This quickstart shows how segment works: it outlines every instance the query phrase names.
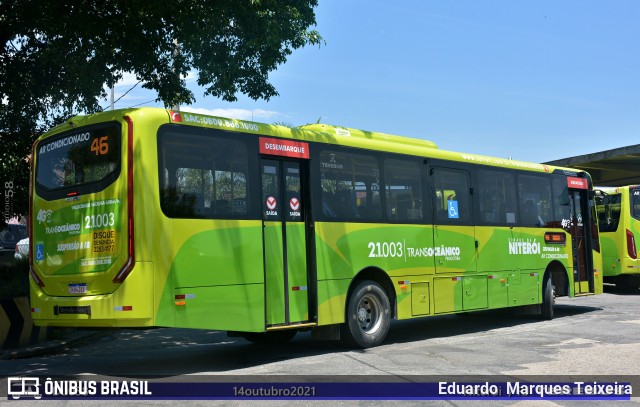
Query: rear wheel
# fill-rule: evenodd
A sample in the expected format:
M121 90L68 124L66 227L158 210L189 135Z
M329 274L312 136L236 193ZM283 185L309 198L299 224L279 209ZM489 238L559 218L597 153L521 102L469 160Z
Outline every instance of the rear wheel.
M547 320L553 319L554 315L555 292L553 287L551 275L547 274L546 278L544 280L543 285L542 296L541 315L542 319Z
M341 334L343 341L350 345L356 345L360 347L365 348L376 346L382 343L388 332L390 324L391 316L390 302L383 288L377 283L373 281L363 281L357 285L351 294L347 306L346 321L342 328Z

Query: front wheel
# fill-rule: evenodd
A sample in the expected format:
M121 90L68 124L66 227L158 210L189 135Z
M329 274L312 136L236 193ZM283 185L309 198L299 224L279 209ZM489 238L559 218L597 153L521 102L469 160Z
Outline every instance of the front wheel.
M555 292L553 287L551 275L547 275L543 283L542 297L541 314L541 318L545 320L549 320L553 319L554 315Z
M388 333L391 317L390 301L386 293L380 285L373 281L363 281L357 285L351 294L347 306L346 321L342 328L342 337L343 341L350 345L356 345L363 348L367 348L377 346L382 343Z
M616 289L619 291L625 293L636 293L640 287L640 275L620 275L615 279Z

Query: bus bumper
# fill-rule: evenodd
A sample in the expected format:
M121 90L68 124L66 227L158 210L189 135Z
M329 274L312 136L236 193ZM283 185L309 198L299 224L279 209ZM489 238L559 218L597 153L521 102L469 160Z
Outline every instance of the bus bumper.
M49 296L30 278L31 315L35 325L40 326L81 327L145 327L154 326L155 320L153 262L136 262L133 270L125 280L114 292L109 294L66 297L58 296Z

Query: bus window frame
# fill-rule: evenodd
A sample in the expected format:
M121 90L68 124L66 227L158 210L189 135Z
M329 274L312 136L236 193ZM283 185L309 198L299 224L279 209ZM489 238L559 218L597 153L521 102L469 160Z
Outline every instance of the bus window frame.
M49 143L68 136L79 131L75 128L65 131L48 138L40 140L35 144L34 150L36 153L34 177L35 192L37 196L46 200L51 201L64 198L71 196L79 196L88 194L101 192L120 178L122 169L123 153L123 149L127 148L125 143L122 142L123 138L123 124L115 120L92 125L83 126L82 131L91 131L98 129L113 127L117 129L115 133L118 139L117 140L119 152L116 168L100 180L88 182L77 185L51 189L42 185L38 182L38 176L40 165L40 155L37 151L43 143Z
M260 193L261 181L258 176L260 167L259 143L258 136L244 132L240 138L238 133L219 129L188 126L173 124L164 124L158 128L156 135L157 146L156 150L157 158L158 183L154 187L158 192L158 206L164 216L170 219L194 219L203 220L222 219L261 220L261 206ZM163 139L172 133L178 133L191 136L229 140L241 142L245 145L247 158L246 193L247 210L244 214L231 212L227 214L214 216L183 216L167 211L162 197L163 191L162 187L165 167L162 156Z
M420 156L413 156L405 154L390 153L333 144L310 142L311 163L310 168L310 179L318 181L311 182L310 190L313 207L312 213L314 221L327 222L361 223L396 224L406 224L427 225L432 223L430 196L428 192L428 177L424 172L426 168L425 158ZM364 155L374 158L378 165L379 173L379 187L381 211L380 217L376 219L368 218L352 218L346 219L339 217L332 217L325 214L323 210L321 174L322 174L320 157L323 151L332 151ZM385 161L390 159L415 162L420 170L420 198L422 202L422 219L409 221L401 221L393 219L388 215L388 203L386 197Z
M477 217L476 209L477 205L474 189L476 184L476 179L477 173L473 170L480 167L461 163L455 161L433 160L429 160L427 170L426 177L428 185L428 205L430 214L426 217L432 225L452 226L470 226L474 227L479 226L476 221ZM467 203L470 207L468 210L468 217L466 220L452 221L447 218L444 222L438 218L436 211L436 186L432 183L435 170L450 170L463 173L465 174L467 183Z

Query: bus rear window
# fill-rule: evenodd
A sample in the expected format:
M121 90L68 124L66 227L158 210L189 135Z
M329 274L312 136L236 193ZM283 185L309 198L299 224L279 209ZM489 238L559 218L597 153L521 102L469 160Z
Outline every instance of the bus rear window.
M101 190L116 179L120 169L120 125L113 123L106 125L84 128L63 134L54 138L48 139L38 144L37 149L36 185L38 193L46 198L55 198L66 195L67 192L87 193Z

